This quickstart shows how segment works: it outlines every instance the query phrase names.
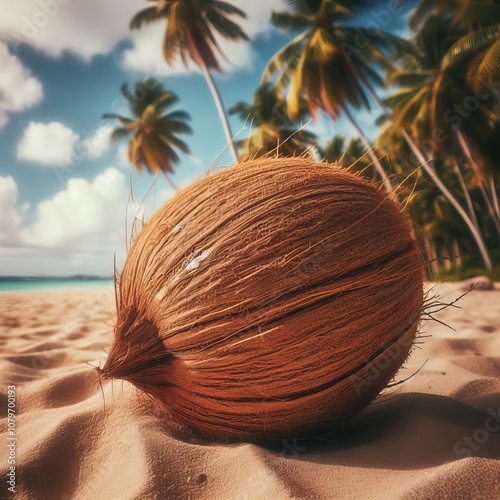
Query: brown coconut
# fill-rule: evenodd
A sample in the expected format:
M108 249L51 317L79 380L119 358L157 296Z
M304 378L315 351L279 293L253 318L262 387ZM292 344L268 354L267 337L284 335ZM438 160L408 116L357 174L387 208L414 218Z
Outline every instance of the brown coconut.
M249 438L288 438L318 435L335 429L368 404L386 387L407 357L415 337L423 303L423 260L408 220L400 205L371 183L334 166L304 158L266 159L246 162L211 174L174 195L145 225L132 246L121 276L114 342L101 373L105 377L126 380L151 396L170 418L199 433L218 440Z

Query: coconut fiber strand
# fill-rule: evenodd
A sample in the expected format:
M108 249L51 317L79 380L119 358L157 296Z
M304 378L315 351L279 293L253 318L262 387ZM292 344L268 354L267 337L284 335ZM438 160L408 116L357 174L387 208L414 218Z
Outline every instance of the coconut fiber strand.
M179 192L151 217L132 245L120 279L115 340L100 375L128 381L151 396L171 419L194 431L220 441L235 438L285 438L317 435L343 425L348 418L370 403L391 380L407 357L416 334L423 301L423 260L408 219L401 206L368 182L337 167L305 158L263 159L242 163L207 176Z

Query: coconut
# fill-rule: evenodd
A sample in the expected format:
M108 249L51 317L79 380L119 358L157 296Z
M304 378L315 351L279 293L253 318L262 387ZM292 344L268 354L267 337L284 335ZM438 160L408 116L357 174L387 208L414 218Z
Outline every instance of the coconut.
M415 338L423 304L423 258L410 224L400 204L369 182L338 167L306 158L261 158L216 171L175 194L144 226L131 247L118 284L117 318L113 343L104 367L99 370L102 377L126 380L149 395L169 418L196 432L216 440L277 438L282 439L319 435L342 427L384 389L406 360Z

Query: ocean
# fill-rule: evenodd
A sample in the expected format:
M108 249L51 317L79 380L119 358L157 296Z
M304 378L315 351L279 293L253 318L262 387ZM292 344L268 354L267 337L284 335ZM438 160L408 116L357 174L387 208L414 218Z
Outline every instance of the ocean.
M114 284L112 279L91 279L87 280L83 279L16 279L10 280L7 278L0 278L0 292L5 291L30 291L73 288L102 287L113 287Z

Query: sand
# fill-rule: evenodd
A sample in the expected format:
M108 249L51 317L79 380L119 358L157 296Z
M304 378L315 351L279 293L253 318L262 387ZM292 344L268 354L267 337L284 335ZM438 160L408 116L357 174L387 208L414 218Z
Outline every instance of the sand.
M155 415L150 404L129 383L105 382L102 392L98 389L96 371L86 363L103 364L112 336L114 297L112 288L9 293L0 293L1 463L0 498L8 498L7 452L15 451L15 498L39 500L79 499L105 500L140 499L393 499L500 499L500 290L472 292L459 302L461 309L448 308L435 317L453 327L454 331L435 321L423 324L421 342L397 380L421 370L406 382L391 389L358 416L348 432L325 439L281 442L265 446L247 443L224 445L188 438L167 421ZM15 386L17 441L9 441L7 418L8 386ZM459 296L457 285L443 284L439 291L447 302Z

